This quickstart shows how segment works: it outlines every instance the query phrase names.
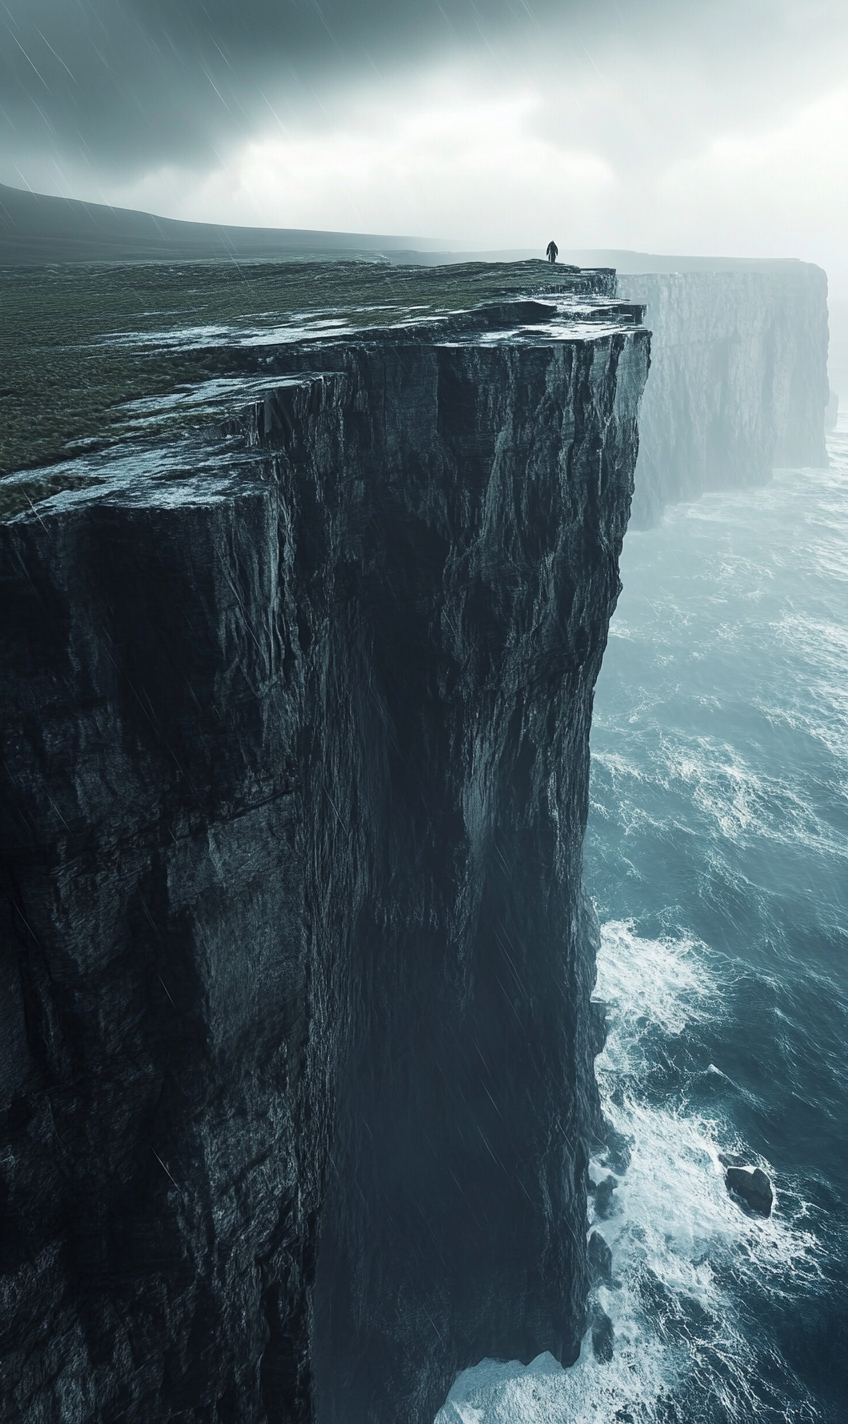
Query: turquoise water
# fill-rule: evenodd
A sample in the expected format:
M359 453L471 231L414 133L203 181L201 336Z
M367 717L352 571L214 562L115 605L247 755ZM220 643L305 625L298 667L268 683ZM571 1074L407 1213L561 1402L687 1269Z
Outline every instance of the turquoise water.
M831 469L779 472L765 489L711 495L669 510L660 528L628 534L621 568L624 586L596 694L586 874L603 927L597 995L608 1004L609 1040L597 1066L606 1115L630 1145L630 1166L618 1174L611 1216L595 1223L613 1248L613 1285L599 1288L598 1300L615 1325L615 1353L608 1365L595 1360L588 1336L578 1364L566 1372L545 1356L529 1367L487 1362L459 1377L439 1424L643 1424L814 1424L843 1424L848 1417L848 541L848 420L831 439ZM718 1154L728 1150L764 1167L774 1182L777 1203L769 1221L749 1217L727 1196ZM598 1180L610 1164L599 1159L591 1169Z

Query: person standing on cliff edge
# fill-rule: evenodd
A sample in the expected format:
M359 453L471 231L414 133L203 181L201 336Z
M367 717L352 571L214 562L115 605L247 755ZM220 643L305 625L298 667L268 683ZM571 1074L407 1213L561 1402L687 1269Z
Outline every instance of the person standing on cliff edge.
M547 258L550 263L555 263L558 255L558 248L555 242L552 239L547 246L546 253Z

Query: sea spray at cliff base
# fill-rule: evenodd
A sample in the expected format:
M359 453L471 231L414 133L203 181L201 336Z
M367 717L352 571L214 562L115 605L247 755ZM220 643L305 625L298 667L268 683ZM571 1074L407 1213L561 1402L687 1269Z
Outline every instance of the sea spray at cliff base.
M609 1420L640 1424L843 1424L848 1353L844 1319L848 1193L845 1044L848 1040L845 967L848 852L845 767L848 750L848 421L832 437L830 470L781 471L761 490L710 495L668 511L660 528L628 535L621 566L624 585L595 699L591 814L586 849L587 878L603 923L596 995L607 1004L608 1042L596 1065L606 1119L629 1146L624 1161L593 1160L592 1179L616 1178L609 1215L589 1217L612 1247L612 1279L595 1291L616 1332L612 1362L596 1361L588 1333L577 1366L565 1372L546 1356L526 1368L489 1362L460 1376L439 1418L441 1424L608 1424ZM776 1185L775 1209L769 1221L747 1215L727 1193L719 1153L735 1152L764 1167Z

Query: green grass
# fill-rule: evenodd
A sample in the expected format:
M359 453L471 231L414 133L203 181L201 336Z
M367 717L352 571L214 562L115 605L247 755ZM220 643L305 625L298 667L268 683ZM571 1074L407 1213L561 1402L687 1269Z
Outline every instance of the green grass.
M277 326L301 315L308 321L331 315L354 327L387 326L412 315L446 313L521 294L581 289L584 283L574 271L536 261L512 264L470 264L433 268L392 266L383 262L335 261L327 262L94 265L6 269L0 272L0 519L76 482L72 474L46 474L4 486L3 476L67 461L82 449L101 448L130 437L154 439L176 424L199 419L196 408L157 416L140 431L137 412L127 409L127 403L193 387L205 380L258 369L258 356L269 352L268 346L255 351L234 345L233 333ZM173 349L156 334L173 334L204 326L223 326L229 330L198 349ZM120 342L119 335L149 336L148 344Z

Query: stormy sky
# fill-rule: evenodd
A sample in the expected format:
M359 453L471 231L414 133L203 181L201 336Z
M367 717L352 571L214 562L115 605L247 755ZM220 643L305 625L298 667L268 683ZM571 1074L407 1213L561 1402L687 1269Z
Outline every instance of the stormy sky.
M848 10L846 0L390 0L0 0L0 179L18 186L200 219L419 235L477 247L542 247L554 235L561 247L603 246L705 254L800 256L826 265L836 284L848 289Z

